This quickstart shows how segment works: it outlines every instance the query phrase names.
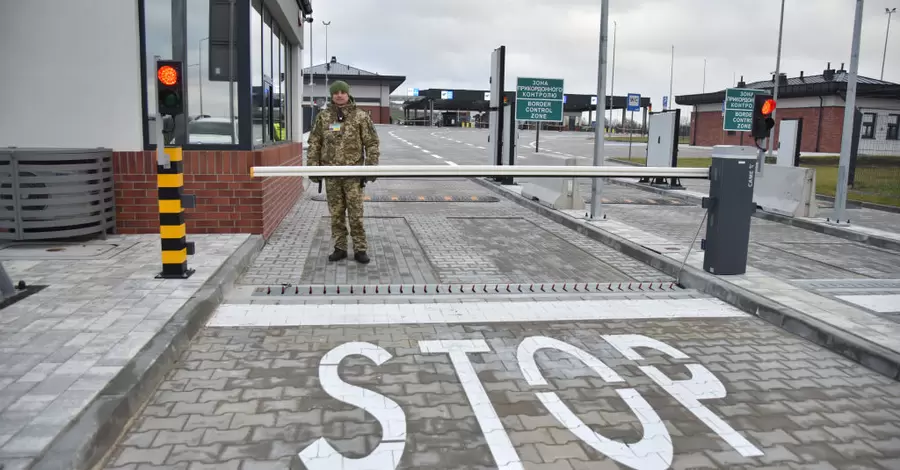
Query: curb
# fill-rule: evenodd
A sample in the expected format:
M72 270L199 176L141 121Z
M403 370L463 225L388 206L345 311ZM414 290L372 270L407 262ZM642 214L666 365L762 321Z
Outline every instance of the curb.
M756 210L752 216L766 220L781 223L803 229L869 245L880 248L891 250L900 251L900 242L876 235L866 234L795 218L761 210ZM633 188L690 202L700 204L700 198L682 193L677 190L669 190L647 186L643 184L609 179L610 183Z
M250 265L265 243L261 236L251 235L216 271L149 342L114 378L93 400L68 428L55 438L47 450L32 465L31 470L90 469L105 458L133 417L150 397L173 363L177 361L194 336L203 326L241 273Z
M749 314L757 317L786 331L808 340L861 364L892 379L900 380L900 355L866 339L835 327L804 313L778 303L699 269L686 265L680 275L681 263L652 250L619 236L604 232L567 215L526 199L482 178L472 178L475 182L497 193L518 204L648 265L672 277L679 278L682 286L713 296Z

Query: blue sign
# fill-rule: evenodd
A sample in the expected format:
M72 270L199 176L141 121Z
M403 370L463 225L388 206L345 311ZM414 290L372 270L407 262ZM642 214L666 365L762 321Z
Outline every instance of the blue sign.
M640 111L641 94L629 93L627 96L627 104L626 111Z
M662 105L664 110L668 108L668 96L664 96L662 101Z
M453 98L453 91L451 90L445 90L441 91L441 99L444 100L452 100Z
M413 96L419 96L419 89L417 88L413 88Z

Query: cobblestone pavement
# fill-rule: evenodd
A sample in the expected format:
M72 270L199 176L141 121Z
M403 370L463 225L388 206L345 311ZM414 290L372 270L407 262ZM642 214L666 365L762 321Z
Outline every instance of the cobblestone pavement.
M159 235L111 236L106 240L17 244L0 249L0 259L14 282L21 280L30 285L47 287L0 310L0 467L10 470L25 468L51 444L152 339L223 263L248 239L248 235L193 235L188 238L195 242L197 253L189 258L189 266L197 271L187 280L155 280L159 267Z
M158 468L387 469L439 468L444 469L692 469L715 468L844 469L897 469L900 462L900 384L711 299L661 300L583 302L465 303L412 306L222 306L208 327L197 337L106 463L106 470L132 470ZM236 311L251 325L233 327ZM278 326L258 327L268 317L277 318ZM392 325L378 319L379 310L390 316Z
M493 202L366 202L364 208L371 264L360 265L351 260L328 264L326 255L332 251L330 224L326 202L314 200L316 188L311 187L277 230L240 282L250 285L311 284L389 284L491 282L534 282L669 281L669 277L648 266L502 198ZM497 195L467 179L448 178L382 179L366 186L368 196L426 195L439 194L465 200L473 196L487 198ZM403 139L398 126L378 126L384 164L445 164L449 157L409 143ZM423 129L417 133L429 136Z

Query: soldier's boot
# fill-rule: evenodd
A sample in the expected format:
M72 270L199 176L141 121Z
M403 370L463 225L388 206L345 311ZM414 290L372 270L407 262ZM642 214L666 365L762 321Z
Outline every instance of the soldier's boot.
M360 263L364 264L368 264L370 261L370 259L366 252L367 251L357 251L355 254L355 260Z
M333 253L329 255L328 260L332 262L338 261L347 258L347 251L342 249L336 248L335 249Z

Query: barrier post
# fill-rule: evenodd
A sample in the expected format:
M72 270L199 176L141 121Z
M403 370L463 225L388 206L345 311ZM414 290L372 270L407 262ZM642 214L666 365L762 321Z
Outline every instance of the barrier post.
M194 255L194 242L186 242L186 226L184 214L184 206L193 207L193 198L183 194L184 181L183 166L183 152L181 147L164 147L164 153L167 161L157 163L158 196L160 219L160 226L162 271L155 277L159 279L188 279L196 270L188 268L187 255Z

